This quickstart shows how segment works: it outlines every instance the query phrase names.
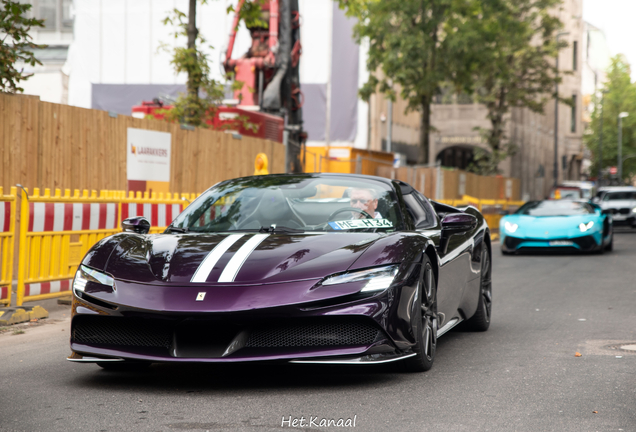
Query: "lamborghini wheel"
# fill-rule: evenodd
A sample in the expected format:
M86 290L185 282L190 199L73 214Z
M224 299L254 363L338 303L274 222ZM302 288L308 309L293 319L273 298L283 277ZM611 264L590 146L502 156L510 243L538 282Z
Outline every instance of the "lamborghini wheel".
M437 297L436 284L432 266L429 258L425 256L423 264L423 275L415 306L415 320L416 324L413 329L414 334L416 338L416 345L413 350L416 355L404 360L405 369L410 372L418 372L430 370L433 364L436 350L437 340L437 305L436 301Z

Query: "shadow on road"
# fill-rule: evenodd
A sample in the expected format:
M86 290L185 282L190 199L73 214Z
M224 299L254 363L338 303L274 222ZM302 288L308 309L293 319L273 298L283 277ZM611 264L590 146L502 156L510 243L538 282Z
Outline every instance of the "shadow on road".
M142 371L111 371L103 370L97 365L80 365L83 369L77 369L73 385L89 389L128 390L132 388L141 391L155 390L182 391L189 393L196 393L204 391L241 391L245 390L264 391L295 388L314 389L349 386L354 387L374 387L378 385L393 383L419 376L434 373L435 365L431 371L421 374L404 372L399 362L377 365L358 365L354 366L332 365L308 365L275 363L207 364L203 363L185 364L156 363ZM443 350L445 345L459 342L448 338L441 338L438 342L438 350Z

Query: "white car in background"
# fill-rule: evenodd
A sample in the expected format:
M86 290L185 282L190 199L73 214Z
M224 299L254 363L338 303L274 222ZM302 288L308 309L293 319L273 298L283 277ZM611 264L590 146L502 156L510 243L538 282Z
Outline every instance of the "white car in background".
M602 210L608 210L611 212L614 225L628 225L636 229L636 187L604 187L599 189L597 194L593 201L601 206Z

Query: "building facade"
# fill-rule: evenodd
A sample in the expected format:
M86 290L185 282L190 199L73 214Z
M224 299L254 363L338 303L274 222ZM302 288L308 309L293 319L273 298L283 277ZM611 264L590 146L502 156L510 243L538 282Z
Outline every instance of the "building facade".
M28 0L32 6L28 18L44 19L44 27L37 27L31 28L30 33L34 43L46 45L46 48L34 50L35 57L43 64L34 66L26 65L21 65L26 73L34 74L28 79L20 84L26 94L39 96L42 101L67 104L68 98L68 73L64 68L68 53L69 47L73 41L73 15L72 0Z
M563 72L559 92L562 98L571 98L572 106L560 102L558 109L558 128L557 182L580 179L582 162L584 154L582 141L583 131L582 117L583 105L581 94L582 71L584 67L582 60L582 42L585 28L582 19L582 0L565 0L560 11L556 11L564 25L560 40L568 41L568 47L559 52L559 69ZM501 163L499 167L504 176L520 178L523 199L544 198L554 183L555 102L547 102L543 114L532 113L529 109L513 108L508 116L506 134L517 146L516 154ZM443 165L465 169L469 163L475 148L488 149L476 128L490 128L485 107L473 102L469 95L442 93L432 106L431 123L435 130L430 135L429 161L437 161ZM404 114L405 102L399 100L393 104L391 149L405 154L409 164L417 161L420 115L416 112ZM370 102L370 148L377 149L386 149L388 125L388 101L381 94L375 94Z

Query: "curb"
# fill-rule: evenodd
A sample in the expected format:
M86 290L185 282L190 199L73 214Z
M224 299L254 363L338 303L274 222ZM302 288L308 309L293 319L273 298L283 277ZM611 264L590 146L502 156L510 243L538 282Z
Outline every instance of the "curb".
M28 322L34 319L48 318L49 314L45 309L40 306L22 306L18 307L10 307L0 308L0 325L10 325L24 322Z

